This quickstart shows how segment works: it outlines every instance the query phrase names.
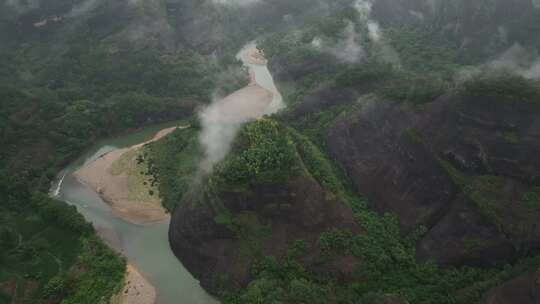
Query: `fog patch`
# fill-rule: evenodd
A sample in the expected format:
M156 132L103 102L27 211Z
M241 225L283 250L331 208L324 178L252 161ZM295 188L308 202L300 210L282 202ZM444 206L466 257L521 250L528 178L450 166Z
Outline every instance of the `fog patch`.
M13 9L17 14L22 14L34 9L40 8L40 0L6 0L6 5Z
M224 159L230 150L233 142L244 121L240 119L236 119L223 115L217 95L212 103L212 104L199 113L199 117L202 127L202 131L200 135L199 140L204 150L204 157L200 165L200 170L204 173L211 172L215 164Z
M483 73L484 73L486 68L485 67L473 66L468 66L458 69L453 75L453 82L455 86L460 86L465 83L473 79L478 77Z
M348 21L340 36L341 36L337 42L329 41L329 39L325 39L320 37L316 37L312 40L311 45L318 50L324 52L331 54L341 61L347 63L354 63L360 61L365 55L364 49L360 42L361 38L360 34L357 33L355 25L350 21Z
M357 10L359 17L359 22L364 25L367 29L368 37L372 43L377 57L379 57L382 61L393 64L398 65L400 64L399 54L391 47L385 39L382 31L378 22L372 19L372 8L373 2L365 0L356 0L353 7Z
M283 105L280 94L274 84L266 65L262 63L261 54L254 43L249 43L239 53L237 57L244 63L244 67L249 68L250 80L248 85L241 89L236 91L224 98L214 95L213 102L199 113L202 129L199 140L204 152L204 156L201 162L198 175L201 176L211 172L215 164L224 159L229 152L232 144L237 134L244 123L261 118L265 115L270 115L281 109ZM237 69L231 69L230 77L221 76L233 81L241 78Z
M416 18L416 19L420 21L424 21L425 19L425 17L423 13L419 11L411 10L408 11L410 15Z
M199 139L200 144L203 147L204 155L199 167L200 174L210 173L215 165L226 157L230 150L233 142L242 125L250 121L258 119L262 117L272 101L272 93L255 84L252 84L222 99L217 96L213 97L213 102L199 113L199 118L201 123L202 129Z
M100 0L87 0L82 2L78 3L72 7L71 11L64 16L64 17L69 18L76 18L85 15L90 12L97 8L99 5Z
M441 2L439 1L441 0L427 0L427 4L431 11L431 12L435 14L435 13L439 11L439 7Z
M454 74L454 84L459 85L470 80L487 74L491 74L503 71L518 75L530 79L540 79L540 58L538 51L525 48L519 44L515 44L495 59L493 60L478 66L471 66L462 68Z
M374 42L380 42L381 38L381 32L379 24L371 21L367 23L369 38Z
M141 5L144 1L145 0L128 0L128 3L133 6L137 6Z
M250 5L261 1L259 0L213 0L211 1L215 4L224 5L239 6Z
M540 79L540 58L538 51L525 48L519 44L515 44L495 60L488 63L487 67L491 69L506 70L530 79Z
M364 20L368 20L371 18L372 6L373 5L371 1L363 0L356 0L354 4L354 8L358 11L360 19Z

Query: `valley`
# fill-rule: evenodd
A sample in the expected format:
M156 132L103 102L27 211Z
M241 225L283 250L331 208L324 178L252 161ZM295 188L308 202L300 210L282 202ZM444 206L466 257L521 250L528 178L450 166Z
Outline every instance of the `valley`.
M0 0L0 304L192 303L255 304L273 303L354 304L535 304L539 302L540 231L540 125L540 8L534 0L441 1L437 0L113 0Z

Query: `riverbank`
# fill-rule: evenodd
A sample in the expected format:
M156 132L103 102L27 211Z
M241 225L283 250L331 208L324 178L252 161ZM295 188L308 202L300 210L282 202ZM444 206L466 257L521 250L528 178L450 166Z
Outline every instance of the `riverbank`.
M132 265L128 263L126 271L123 288L119 292L119 293L111 298L110 304L152 304L156 303L156 291L153 285L151 285L141 273Z
M266 66L268 62L264 55L265 54L254 45L249 45L246 50L246 51L241 54L243 61L248 63L251 64L257 65Z
M251 84L239 90L238 90L219 101L214 104L211 111L216 111L214 116L218 121L237 122L244 122L250 119L257 119L263 116L267 107L272 101L273 93L263 88L257 84Z
M138 225L156 223L162 222L168 220L170 216L162 206L157 191L143 179L143 174L139 172L141 169L137 159L138 151L147 144L158 140L171 133L179 127L171 127L160 131L151 139L136 145L126 148L114 150L99 157L95 160L83 166L73 173L73 176L99 194L110 206L114 215L128 222Z

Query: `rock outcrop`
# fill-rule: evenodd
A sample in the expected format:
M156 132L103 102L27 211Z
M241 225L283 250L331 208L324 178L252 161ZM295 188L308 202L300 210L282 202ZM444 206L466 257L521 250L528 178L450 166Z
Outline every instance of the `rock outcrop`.
M358 192L365 194L374 209L396 214L405 233L410 232L421 225L427 227L427 233L418 244L417 257L421 261L433 260L444 265L490 265L511 260L540 246L540 205L538 192L540 165L540 159L532 156L540 154L540 105L532 102L506 100L499 98L479 98L450 95L441 98L420 111L408 106L373 100L364 105L362 109L338 120L326 133L326 145L332 158L344 169Z
M351 209L342 202L323 190L315 180L308 176L300 176L278 183L266 183L256 184L243 191L222 191L218 196L223 205L219 207L212 203L213 199L209 197L188 198L178 206L172 218L169 234L170 243L174 252L188 270L199 280L204 288L217 295L224 287L246 286L250 281L250 268L257 257L273 255L279 258L284 255L289 247L297 240L303 240L312 249L321 233L335 228L355 231L359 230L353 219ZM322 267L317 258L317 250L308 250L309 253L301 258L306 267L345 274L351 270L345 265L333 265ZM235 219L227 219L223 208Z
M540 271L532 271L511 280L489 291L485 296L480 304L536 304L540 303Z

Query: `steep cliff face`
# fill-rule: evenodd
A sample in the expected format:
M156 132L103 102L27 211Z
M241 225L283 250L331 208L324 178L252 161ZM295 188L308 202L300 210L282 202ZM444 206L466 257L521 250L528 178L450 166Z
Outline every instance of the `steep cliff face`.
M405 105L397 105L375 100L363 106L361 110L337 121L325 136L330 154L347 173L358 191L365 194L374 208L380 211L391 211L399 217L402 230L407 233L422 224L429 230L418 245L417 257L421 260L433 259L441 264L453 264L488 265L514 258L540 245L538 186L539 159L531 156L540 153L540 106L535 102L514 101L499 97L479 97L452 95L441 98L420 112Z
M346 275L350 270L346 264L327 265L319 258L315 245L321 233L334 229L342 229L355 231L359 229L354 222L351 209L320 185L304 167L294 144L289 142L294 162L280 169L278 165L265 169L266 173L278 170L293 170L277 179L260 178L254 175L245 183L239 184L231 181L230 175L234 170L228 164L234 163L235 155L245 155L246 148L237 148L221 167L203 184L204 194L188 197L177 207L172 218L169 234L172 249L185 266L201 283L206 289L215 294L227 288L245 286L251 281L250 272L253 265L259 258L266 256L282 257L295 242L301 240L306 244L309 250L299 259L306 267L320 271ZM289 140L291 136L283 129L279 135ZM238 142L246 142L245 136L241 136ZM284 150L276 154L288 153Z
M525 304L535 304L540 303L540 271L533 271L520 276L509 281L489 291L481 302L483 304L512 304L516 303Z

